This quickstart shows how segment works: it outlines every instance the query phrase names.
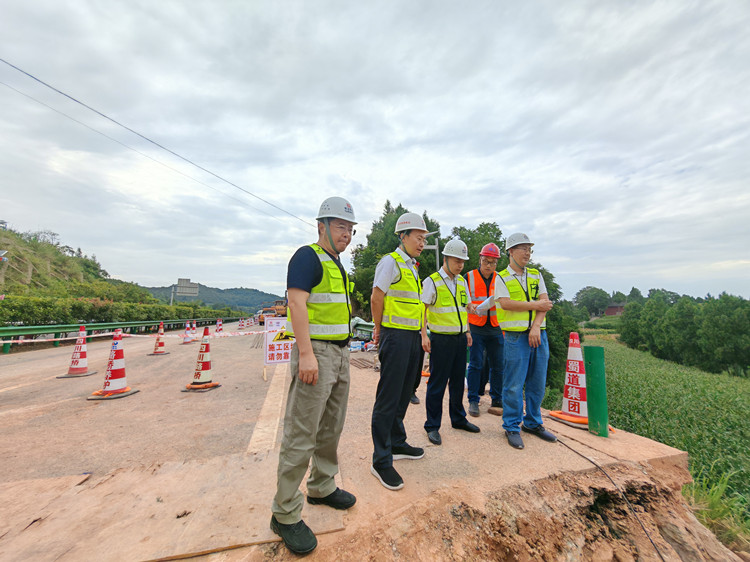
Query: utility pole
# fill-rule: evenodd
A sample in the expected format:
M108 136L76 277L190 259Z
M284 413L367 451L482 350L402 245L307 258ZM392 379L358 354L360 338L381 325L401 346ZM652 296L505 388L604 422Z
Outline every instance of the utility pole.
M424 249L434 249L436 257L436 270L439 271L441 266L439 258L439 240L441 239L437 235L435 239L435 244L425 244ZM439 231L435 231L429 232L425 235L426 238L430 236L435 234L439 234Z

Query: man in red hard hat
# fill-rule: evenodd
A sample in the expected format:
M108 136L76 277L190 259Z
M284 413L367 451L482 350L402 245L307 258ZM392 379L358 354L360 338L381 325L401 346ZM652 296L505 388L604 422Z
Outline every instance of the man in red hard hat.
M503 364L503 333L498 321L496 306L492 306L488 311L467 315L473 344L470 348L470 358L467 376L469 409L468 414L474 417L479 417L479 393L481 385L481 377L485 351L490 370L489 374L491 405L488 412L499 416L502 412ZM493 243L488 243L480 250L480 267L471 271L466 275L470 301L477 306L494 294L494 288L497 276L496 267L501 255L499 247Z

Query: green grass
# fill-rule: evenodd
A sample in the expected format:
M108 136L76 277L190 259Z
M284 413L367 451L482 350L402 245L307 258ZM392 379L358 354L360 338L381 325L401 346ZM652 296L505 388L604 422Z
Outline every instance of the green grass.
M647 437L688 452L690 456L690 468L698 487L714 495L719 494L731 506L730 511L747 525L750 515L750 394L750 379L707 373L698 369L658 359L644 352L631 349L615 341L613 337L589 335L586 344L604 346L610 423L614 426Z
M600 329L612 331L617 331L620 329L621 321L621 316L604 316L602 317L587 321L583 324L585 329Z

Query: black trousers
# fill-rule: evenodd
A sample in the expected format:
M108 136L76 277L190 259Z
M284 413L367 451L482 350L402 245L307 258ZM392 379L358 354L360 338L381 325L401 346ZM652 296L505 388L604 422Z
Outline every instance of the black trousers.
M467 334L449 335L434 333L430 334L431 348L430 377L427 384L426 401L425 400L427 418L424 427L427 432L440 429L441 424L443 400L447 384L449 392L449 414L452 425L461 426L467 424L466 413L463 406L463 400L467 359Z
M379 344L380 376L372 415L371 430L374 448L373 459L373 467L384 468L392 466L393 459L391 450L393 446L403 446L406 442L406 435L403 420L414 389L415 377L420 368L418 364L420 358L421 340L420 331L381 327Z

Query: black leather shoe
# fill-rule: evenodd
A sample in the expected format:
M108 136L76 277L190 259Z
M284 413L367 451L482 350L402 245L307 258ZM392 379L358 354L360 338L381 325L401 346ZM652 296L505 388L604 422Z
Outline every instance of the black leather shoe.
M518 449L524 449L524 444L519 432L512 432L506 431L505 434L508 442L511 447Z
M290 551L296 554L307 554L317 547L317 539L309 527L301 520L293 524L283 524L278 522L274 516L272 516L270 526L271 530L282 538L283 542Z
M428 440L432 443L436 445L441 445L442 442L441 437L438 430L428 431L427 434Z
M352 494L337 487L335 491L327 496L320 498L307 496L307 502L311 504L322 504L337 509L343 510L348 509L356 503L356 497Z
M417 405L420 404L420 399L415 395L417 394L413 394L410 398L410 403L413 404Z
M521 426L522 431L534 434L544 440L550 442L557 442L557 437L553 434L545 429L543 425L538 426L534 428L529 428L524 425Z
M473 433L479 433L481 429L477 426L467 421L465 422L467 423L460 425L452 425L453 428L456 429L465 431Z

